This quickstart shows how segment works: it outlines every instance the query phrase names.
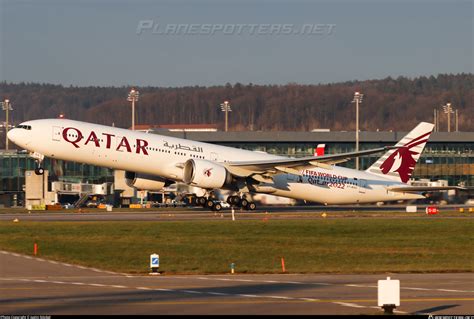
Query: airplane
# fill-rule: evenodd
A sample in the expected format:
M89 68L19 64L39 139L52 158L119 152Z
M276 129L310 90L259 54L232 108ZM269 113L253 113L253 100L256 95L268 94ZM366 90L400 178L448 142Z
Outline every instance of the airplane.
M395 145L363 151L292 158L189 140L60 118L25 121L8 132L8 138L17 145L29 151L36 162L35 174L43 174L42 161L46 157L124 170L127 184L138 189L156 191L177 182L204 189L207 196L196 196L195 201L204 207L218 211L223 207L213 198L214 191L218 189L229 189L233 195L228 196L227 203L249 210L256 210L256 205L247 194L264 193L328 205L337 204L352 204L421 199L424 192L461 188L459 187L435 187L411 186L407 183L434 127L431 123L421 122ZM335 166L352 158L385 152L374 164L364 171Z

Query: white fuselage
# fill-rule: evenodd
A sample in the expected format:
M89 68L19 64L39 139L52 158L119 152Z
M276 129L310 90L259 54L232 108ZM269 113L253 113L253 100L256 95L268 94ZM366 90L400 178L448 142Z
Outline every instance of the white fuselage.
M100 125L64 119L31 120L22 124L32 127L29 129L16 128L11 130L8 137L16 144L31 152L36 152L52 158L89 164L116 169L158 176L178 182L183 180L183 164L189 159L202 159L219 163L230 162L280 159L284 157L194 141ZM283 173L273 176L274 183L268 185L274 189L272 195L280 196L328 204L368 203L373 202L423 198L423 196L415 194L389 192L386 186L406 185L368 173L332 165L332 169L318 168L304 169L301 176Z

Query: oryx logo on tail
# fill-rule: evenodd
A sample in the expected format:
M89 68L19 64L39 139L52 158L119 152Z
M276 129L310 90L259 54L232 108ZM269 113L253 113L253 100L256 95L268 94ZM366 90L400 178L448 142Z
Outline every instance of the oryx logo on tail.
M382 176L388 179L400 182L407 183L409 180L417 162L420 157L434 127L433 123L421 122L395 145L396 148L387 152L372 165L366 171L372 174Z
M383 174L386 174L390 172L397 172L404 183L408 182L412 172L414 170L417 160L414 158L422 152L412 151L412 148L428 141L428 138L431 133L431 131L420 136L406 144L396 149L380 166L380 168Z

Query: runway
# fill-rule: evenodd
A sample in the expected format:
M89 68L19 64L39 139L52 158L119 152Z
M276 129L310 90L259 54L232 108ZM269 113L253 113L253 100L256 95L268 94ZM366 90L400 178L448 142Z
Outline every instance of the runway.
M11 221L15 219L22 221L150 221L203 220L228 220L232 218L231 209L225 209L219 212L214 212L198 207L190 207L188 208L158 208L147 211L139 210L118 210L110 212L97 209L84 209L82 213L77 210L51 211L10 212L6 209L0 215L0 221ZM327 218L383 218L387 219L396 218L452 218L461 219L474 217L473 213L460 213L452 207L439 208L442 214L431 216L426 215L423 207L419 207L418 213L406 213L404 206L387 206L383 207L371 206L355 206L351 207L345 206L333 206L329 207L321 206L262 206L258 210L251 212L235 208L235 219L260 220L264 218L279 219L321 219L324 212Z
M470 314L474 308L474 281L472 273L436 274L323 275L304 274L248 275L243 274L163 276L137 276L117 273L7 252L0 250L0 312L4 314L147 314L350 314L379 314L383 313L377 306L377 280L389 277L401 280L401 305L395 312L402 314Z

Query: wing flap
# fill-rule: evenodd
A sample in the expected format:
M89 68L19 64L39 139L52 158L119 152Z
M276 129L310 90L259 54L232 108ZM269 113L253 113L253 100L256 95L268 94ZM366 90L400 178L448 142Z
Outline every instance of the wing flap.
M275 173L275 170L286 172L290 172L295 175L297 169L300 169L317 166L329 169L332 164L343 162L354 158L381 152L384 152L397 147L392 146L386 147L356 152L351 152L339 154L331 154L319 156L314 156L298 158L290 158L266 160L250 161L230 162L226 163L230 171L240 169L239 172L247 171L254 173Z

